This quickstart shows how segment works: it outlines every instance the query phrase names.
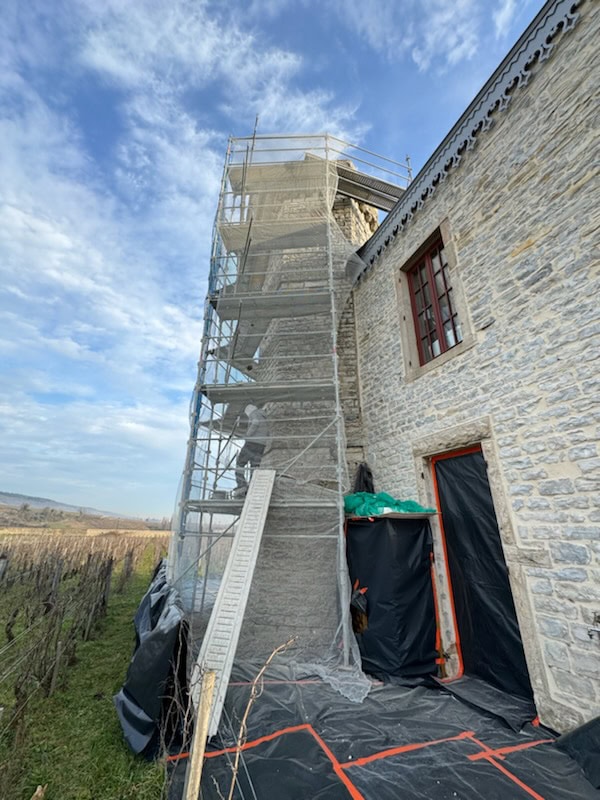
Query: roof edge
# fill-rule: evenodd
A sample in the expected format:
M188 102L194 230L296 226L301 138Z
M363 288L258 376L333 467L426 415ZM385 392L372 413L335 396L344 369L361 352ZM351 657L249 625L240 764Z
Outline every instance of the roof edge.
M560 32L566 33L573 29L579 19L578 10L586 0L549 0L536 16L407 188L404 194L369 240L358 250L358 254L367 264L367 270L399 232L407 225L453 169L459 166L464 152L474 148L479 134L488 130L494 124L494 113L507 110L515 90L527 85L531 77L531 70L536 62L544 62L549 58L555 46L554 40Z

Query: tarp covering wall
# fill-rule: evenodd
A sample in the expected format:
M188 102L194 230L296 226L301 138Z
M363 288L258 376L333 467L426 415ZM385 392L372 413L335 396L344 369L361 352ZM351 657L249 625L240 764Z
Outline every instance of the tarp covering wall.
M134 753L150 758L156 756L161 743L161 736L167 739L167 746L177 732L172 728L179 723L177 709L187 707L186 678L186 631L181 604L178 594L166 581L166 564L163 560L158 567L134 617L136 644L123 687L113 699L126 742Z
M479 450L434 461L435 474L445 539L464 670L465 674L477 676L506 692L531 698L532 692L498 527L487 477L487 469L482 452Z
M367 625L363 632L357 635L364 671L386 680L393 677L429 675L436 672L436 624L430 562L432 541L429 523L426 518L412 519L381 518L372 520L347 520L347 556L351 582L365 591Z

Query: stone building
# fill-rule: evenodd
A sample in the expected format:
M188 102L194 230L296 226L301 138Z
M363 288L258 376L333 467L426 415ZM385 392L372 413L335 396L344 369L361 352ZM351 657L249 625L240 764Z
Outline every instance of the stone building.
M331 149L331 137L254 137L230 142L216 223L199 372L191 410L191 431L170 558L170 578L185 595L195 638L203 641L197 664L216 669L227 684L223 657L263 661L280 643L294 637L293 657L308 665L329 660L331 683L354 666L355 700L369 692L350 625L344 503L357 463L368 462L378 490L440 509L432 519L438 663L444 677L474 676L534 702L542 722L562 732L600 713L600 402L600 320L595 151L598 96L595 66L600 10L594 0L549 0L406 190L356 170L351 157ZM273 487L245 500L235 494L236 460L244 436L238 425L248 404L264 408L271 435L259 466ZM215 514L235 519L224 533L214 531ZM376 210L389 213L378 227ZM211 560L218 544L224 558Z
M531 684L541 721L563 731L600 713L600 458L597 448L600 420L600 272L598 268L597 142L598 98L597 44L600 39L600 7L595 3L556 0L545 5L380 226L358 252L365 264L344 317L340 350L352 462L363 456L374 471L377 488L435 506L435 466L440 455L482 451ZM449 656L449 674L460 670L459 620L454 606L440 522L433 521L442 645Z

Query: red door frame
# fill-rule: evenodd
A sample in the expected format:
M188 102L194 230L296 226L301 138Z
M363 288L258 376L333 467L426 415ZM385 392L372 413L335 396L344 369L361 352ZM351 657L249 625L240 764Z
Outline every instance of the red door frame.
M443 522L435 466L438 461L483 451L480 443L466 448L450 451L436 455L431 458L431 469L436 505L438 512L437 516L441 535L442 549L444 556L444 565L449 594L450 608L455 632L458 664L458 671L456 675L451 678L443 678L442 681L448 682L462 677L464 673L464 668L458 623L456 613L452 583L449 566L446 538Z

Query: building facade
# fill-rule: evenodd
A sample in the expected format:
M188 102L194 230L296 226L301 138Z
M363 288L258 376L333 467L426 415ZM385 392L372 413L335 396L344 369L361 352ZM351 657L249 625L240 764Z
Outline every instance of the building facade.
M533 693L542 722L563 731L600 713L600 381L600 271L598 265L599 214L597 205L598 173L596 168L598 104L597 42L600 38L600 7L592 2L558 2L545 6L385 220L359 252L366 264L343 320L340 349L351 464L364 457L374 471L377 489L436 505L435 464L439 456L481 448ZM449 675L460 671L460 644L441 524L434 520L435 569L443 648L448 656Z

